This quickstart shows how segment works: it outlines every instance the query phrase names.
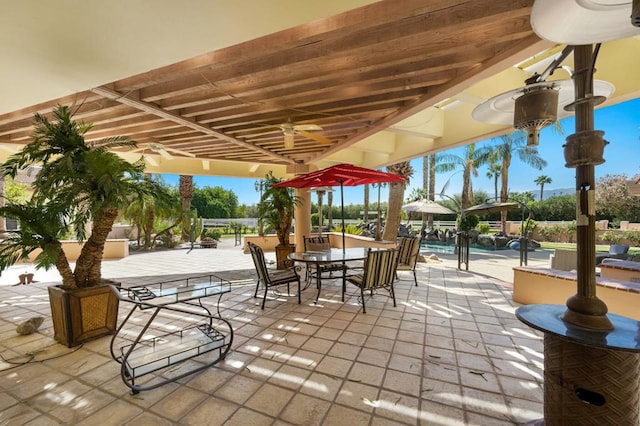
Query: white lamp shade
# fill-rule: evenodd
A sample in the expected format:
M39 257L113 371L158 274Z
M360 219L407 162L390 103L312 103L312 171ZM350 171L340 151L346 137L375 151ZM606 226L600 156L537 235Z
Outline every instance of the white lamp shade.
M535 0L531 14L531 25L535 33L542 38L557 43L572 45L583 45L610 41L629 37L640 34L640 28L633 26L631 22L632 0Z
M515 106L515 100L524 93L525 87L521 87L498 95L486 100L475 108L472 113L472 117L478 121L491 124L512 125L513 121ZM575 92L573 80L557 80L528 85L526 88L545 87L551 87L559 91L558 102L558 118L569 116L571 112L565 111L564 107L575 101ZM615 89L614 85L608 82L600 80L594 80L594 96L603 96L607 98L612 95Z

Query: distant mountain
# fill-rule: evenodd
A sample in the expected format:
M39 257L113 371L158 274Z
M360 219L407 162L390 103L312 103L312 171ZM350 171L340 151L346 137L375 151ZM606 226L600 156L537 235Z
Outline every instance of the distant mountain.
M558 188L548 189L545 187L543 194L543 199L547 199L547 198L555 196L568 195L575 194L575 188ZM534 195L534 199L538 201L540 194L540 188L527 190Z

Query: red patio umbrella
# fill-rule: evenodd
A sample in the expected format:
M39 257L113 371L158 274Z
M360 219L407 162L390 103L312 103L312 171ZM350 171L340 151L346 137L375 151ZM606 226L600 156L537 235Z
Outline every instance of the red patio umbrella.
M404 177L399 175L361 167L349 164L340 164L323 169L298 176L289 180L280 182L273 186L278 187L303 188L309 188L325 186L340 186L341 200L342 230L342 235L343 251L345 247L344 201L343 190L343 186L354 186L366 184L402 182L407 181Z

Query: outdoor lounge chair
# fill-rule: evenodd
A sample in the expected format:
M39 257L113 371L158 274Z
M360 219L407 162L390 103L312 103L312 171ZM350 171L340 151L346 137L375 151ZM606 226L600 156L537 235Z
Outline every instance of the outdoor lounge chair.
M399 250L397 271L412 271L416 287L418 285L417 280L416 272L415 270L420 251L420 247L422 242L422 238L414 237L399 237L398 250Z
M283 269L273 269L267 268L265 257L262 248L253 243L248 242L249 247L258 277L254 297L257 297L258 290L262 281L264 288L264 294L261 308L264 310L267 294L269 288L285 284L287 285L287 293L290 294L290 284L294 282L298 283L298 304L301 304L301 298L300 277L295 267Z
M629 246L627 245L615 244L611 244L608 253L596 253L596 265L599 265L605 259L613 259L626 260L628 255Z
M345 280L353 284L360 288L360 296L362 300L363 309L363 313L366 313L366 309L364 297L365 290L369 290L372 297L376 289L383 288L388 290L393 300L394 308L396 305L395 295L393 286L396 276L396 269L398 262L398 249L369 249L365 261L363 274L348 276ZM347 289L343 288L343 294Z

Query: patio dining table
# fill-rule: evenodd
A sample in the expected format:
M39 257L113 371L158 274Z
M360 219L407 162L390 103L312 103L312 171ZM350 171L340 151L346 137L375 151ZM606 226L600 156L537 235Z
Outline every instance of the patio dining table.
M322 277L320 271L323 265L339 263L343 263L342 284L342 300L344 303L344 294L346 290L346 278L348 267L347 263L349 262L365 260L367 256L369 248L364 248L360 247L356 248L337 249L333 248L331 250L319 251L312 251L296 252L290 253L288 257L293 261L308 264L314 264L318 272L316 275L316 284L318 292L316 298L317 303L321 291ZM378 250L378 248L371 248L371 250Z

